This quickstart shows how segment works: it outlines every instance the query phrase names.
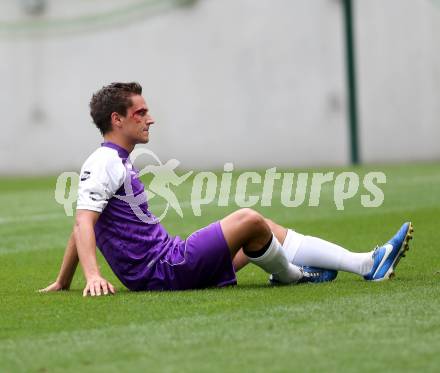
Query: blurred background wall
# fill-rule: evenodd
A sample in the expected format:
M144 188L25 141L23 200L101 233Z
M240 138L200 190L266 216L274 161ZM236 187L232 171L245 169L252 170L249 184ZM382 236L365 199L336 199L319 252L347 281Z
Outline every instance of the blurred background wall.
M364 162L374 162L440 159L440 0L357 0L355 9L358 73L361 152Z
M150 133L151 141L148 145L163 161L173 158L180 160L182 168L221 168L225 162L233 162L237 168L277 166L344 165L350 162L350 139L347 109L346 67L342 2L338 0L196 0L191 1L103 0L2 0L0 4L0 100L2 115L0 142L0 174L46 174L79 169L84 160L99 144L101 139L89 116L88 105L92 92L112 81L139 81L156 122ZM359 115L359 145L361 160L365 162L386 162L440 159L440 2L436 0L354 0L354 9Z

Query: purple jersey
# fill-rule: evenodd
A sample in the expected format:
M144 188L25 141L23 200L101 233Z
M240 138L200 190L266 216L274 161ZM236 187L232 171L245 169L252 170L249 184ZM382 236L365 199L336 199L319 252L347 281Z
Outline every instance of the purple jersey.
M121 147L107 141L101 145L107 149L99 149L89 157L82 168L77 209L88 209L102 213L95 226L96 243L103 255L116 275L125 286L133 290L144 289L153 269L152 265L167 251L182 241L179 237L171 237L159 222L154 222L155 218L148 209L148 203L146 197L137 207L120 197L127 197L125 183L129 182L131 187L129 193L138 198L145 194L144 186L138 176L138 172L130 162L129 153ZM133 210L137 208L153 223L146 223L140 220Z
M82 167L78 193L77 209L90 210L100 212L100 216L95 226L96 243L115 274L124 285L131 290L177 290L215 286L223 286L236 283L235 274L227 245L218 222L196 232L184 241L177 236L172 238L149 210L144 186L139 179L139 174L130 161L128 152L123 148L111 142L104 142L86 161Z

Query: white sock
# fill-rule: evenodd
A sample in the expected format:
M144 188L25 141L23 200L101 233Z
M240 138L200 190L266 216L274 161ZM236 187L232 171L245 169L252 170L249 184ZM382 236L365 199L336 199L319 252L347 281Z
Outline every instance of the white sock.
M270 274L275 274L278 281L285 283L294 283L302 278L303 274L300 268L290 262L289 261L283 248L276 238L277 237L273 236L270 246L262 256L256 258L248 257L250 261L258 266Z
M372 252L362 253L357 253L351 252L337 245L319 238L309 236L305 236L289 229L283 247L286 251L286 255L290 262L298 266L311 266L321 268L354 273L363 276L370 272L373 264Z
M282 246L286 253L287 259L288 257L289 262L294 263L294 258L299 247L304 237L305 236L301 234L294 231L290 229L288 229L287 234L283 243Z

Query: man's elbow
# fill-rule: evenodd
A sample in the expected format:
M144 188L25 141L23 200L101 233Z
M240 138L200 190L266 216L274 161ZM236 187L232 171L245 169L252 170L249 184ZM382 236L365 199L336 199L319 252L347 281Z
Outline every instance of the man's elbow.
M82 219L80 219L76 218L75 221L73 229L73 236L76 242L77 242L78 239L80 235L81 230L83 230L87 225L87 223Z
M73 229L73 234L76 239L80 233L85 229L93 229L99 216L99 213L94 212L90 211L78 211L75 218L75 221Z

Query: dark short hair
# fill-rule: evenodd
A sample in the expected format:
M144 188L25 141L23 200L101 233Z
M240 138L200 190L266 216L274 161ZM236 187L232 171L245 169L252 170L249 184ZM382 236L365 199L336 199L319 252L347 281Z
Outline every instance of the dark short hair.
M103 135L110 131L111 131L111 115L114 111L123 116L127 115L127 109L131 107L133 103L132 104L131 96L136 95L142 95L142 88L140 84L136 82L125 83L115 82L103 87L93 95L90 104L90 114L95 124L102 134Z

